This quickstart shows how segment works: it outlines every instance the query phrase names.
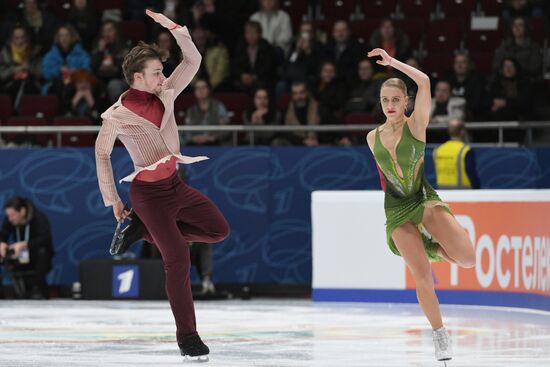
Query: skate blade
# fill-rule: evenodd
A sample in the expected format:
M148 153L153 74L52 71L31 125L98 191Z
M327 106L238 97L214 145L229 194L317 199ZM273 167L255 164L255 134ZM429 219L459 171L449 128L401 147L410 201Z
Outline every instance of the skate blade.
M115 255L119 252L120 248L119 240L121 236L122 229L121 226L121 222L118 222L111 242L109 251L110 255Z
M197 363L204 363L209 361L209 357L208 355L196 356L191 356L185 355L184 358L186 362Z

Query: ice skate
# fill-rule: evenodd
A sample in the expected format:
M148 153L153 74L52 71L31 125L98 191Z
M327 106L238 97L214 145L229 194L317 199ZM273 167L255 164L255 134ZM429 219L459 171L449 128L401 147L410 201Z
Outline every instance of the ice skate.
M205 278L202 282L202 288L201 293L204 294L214 294L217 292L213 283L209 278Z
M123 229L122 228L122 223L118 222L110 247L109 251L111 255L121 255L125 253L130 247L133 244L141 239L143 235L143 224L141 220L133 210L129 213L128 218L132 222Z
M444 362L444 365L447 366L446 362L452 359L453 354L451 340L448 331L443 327L433 331L433 338L435 350L435 354L436 360Z
M180 350L181 355L185 357L186 360L194 362L209 362L209 348L202 341L199 335L194 335L187 338L182 343L178 343Z

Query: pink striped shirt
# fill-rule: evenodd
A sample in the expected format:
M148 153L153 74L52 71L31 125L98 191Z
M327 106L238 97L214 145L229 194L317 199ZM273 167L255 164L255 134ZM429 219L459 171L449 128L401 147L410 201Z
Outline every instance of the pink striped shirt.
M157 95L164 106L164 112L160 127L131 111L122 104L122 99L127 92L123 93L117 102L101 115L103 122L95 144L96 166L100 191L106 206L112 205L120 200L117 192L113 174L110 156L115 142L117 138L122 142L128 151L134 164L134 172L120 180L130 182L143 170L154 170L157 166L174 158L180 163L188 164L208 159L206 156L192 157L180 155L180 144L174 112L174 101L194 77L200 66L201 56L191 38L186 26L170 30L182 50L184 57L182 61L165 81L161 92Z

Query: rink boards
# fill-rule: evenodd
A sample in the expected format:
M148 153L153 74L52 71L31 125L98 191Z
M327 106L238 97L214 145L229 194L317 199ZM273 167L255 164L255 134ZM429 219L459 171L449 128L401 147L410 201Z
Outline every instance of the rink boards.
M438 192L444 201L448 202L455 216L468 232L476 251L476 266L470 270L446 263L433 263L432 268L438 296L441 303L490 305L533 308L550 310L550 190L442 190ZM383 191L317 191L312 193L312 227L313 301L394 302L417 302L413 280L401 258L392 254L386 244Z

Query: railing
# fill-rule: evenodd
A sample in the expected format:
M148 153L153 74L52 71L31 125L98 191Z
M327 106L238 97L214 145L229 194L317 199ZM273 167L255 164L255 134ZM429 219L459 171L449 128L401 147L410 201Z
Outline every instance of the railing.
M367 132L374 129L380 125L373 124L365 124L363 125L356 124L352 125L272 125L266 126L244 125L192 125L178 126L179 132L232 132L233 144L237 146L239 133L248 133L249 137L249 144L254 146L254 134L257 132L301 132L305 131L326 132L361 131ZM527 144L533 144L533 130L539 128L546 129L550 129L550 121L536 121L530 122L508 121L501 122L470 122L465 124L468 131L483 130L498 130L498 141L494 143L486 143L478 145L505 146L514 145L514 143L508 143L504 142L504 130L519 129L526 130L527 136ZM62 136L65 133L97 134L101 126L0 126L0 133L47 134L56 134L56 146L61 148ZM445 130L446 126L433 125L429 125L427 130Z

